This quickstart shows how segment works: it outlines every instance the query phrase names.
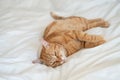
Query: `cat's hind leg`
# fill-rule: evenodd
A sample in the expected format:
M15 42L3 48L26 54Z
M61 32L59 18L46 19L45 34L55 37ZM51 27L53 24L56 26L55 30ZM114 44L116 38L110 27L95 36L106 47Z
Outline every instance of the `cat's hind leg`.
M109 23L108 22L103 20L104 19L98 18L96 19L88 20L88 23L86 27L83 27L83 31L84 31L88 30L92 28L99 27L107 28L109 25Z
M78 31L74 31L75 34L77 39L81 41L92 42L97 42L105 40L104 39L102 36L98 35L93 35L83 32Z
M100 26L104 28L106 28L110 25L109 24L108 22L101 18L97 18L97 19L88 20L88 24L89 24L94 27L99 27Z
M84 47L85 48L92 48L100 45L105 43L107 41L103 40L102 41L96 42L85 42Z
M98 22L104 20L100 18L95 18L97 19L93 19L87 20L89 24L94 22Z

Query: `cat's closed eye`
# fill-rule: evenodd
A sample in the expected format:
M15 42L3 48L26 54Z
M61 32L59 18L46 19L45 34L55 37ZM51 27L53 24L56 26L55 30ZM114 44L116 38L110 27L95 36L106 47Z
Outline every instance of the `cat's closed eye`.
M58 56L56 51L54 52L56 57Z

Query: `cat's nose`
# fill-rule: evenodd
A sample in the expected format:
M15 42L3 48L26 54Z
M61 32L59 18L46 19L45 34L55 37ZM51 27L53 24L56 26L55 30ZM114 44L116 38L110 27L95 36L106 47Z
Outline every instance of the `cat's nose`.
M67 59L63 57L61 59L65 61Z
M63 58L59 58L61 59L58 59L58 61L65 61L67 59Z
M66 57L62 57L61 60L65 62L66 61Z

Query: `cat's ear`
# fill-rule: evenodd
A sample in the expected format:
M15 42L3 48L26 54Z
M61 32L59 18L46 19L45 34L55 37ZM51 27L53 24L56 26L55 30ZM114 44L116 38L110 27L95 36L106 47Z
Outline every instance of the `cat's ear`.
M42 45L46 48L49 47L49 44L46 40L42 39L41 41Z

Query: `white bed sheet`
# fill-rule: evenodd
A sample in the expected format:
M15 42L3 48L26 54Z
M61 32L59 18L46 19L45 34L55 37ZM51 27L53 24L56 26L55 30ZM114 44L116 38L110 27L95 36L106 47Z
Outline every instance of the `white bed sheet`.
M118 0L0 0L0 80L120 80L120 1ZM100 17L105 19L109 21L110 25L110 27L106 29L100 28L93 29L88 31L88 33L93 33L103 35L107 41L106 43L97 47L89 49L85 49L78 52L74 55L71 56L65 64L54 69L41 64L32 64L31 61L35 59L36 59L37 53L38 48L40 44L40 42L39 42L42 37L43 32L46 27L49 23L53 21L49 14L52 11L63 16L70 16L72 15L85 17L91 19Z

